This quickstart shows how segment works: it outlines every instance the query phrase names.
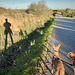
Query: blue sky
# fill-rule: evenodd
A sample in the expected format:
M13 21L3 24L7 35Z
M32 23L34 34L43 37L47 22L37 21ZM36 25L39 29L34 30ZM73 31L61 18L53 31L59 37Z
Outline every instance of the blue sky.
M31 3L36 2L36 3L40 0L0 0L0 6L2 6L6 8L17 9L27 9ZM68 8L75 9L75 0L45 0L46 2L46 4L49 8L54 9L64 9Z

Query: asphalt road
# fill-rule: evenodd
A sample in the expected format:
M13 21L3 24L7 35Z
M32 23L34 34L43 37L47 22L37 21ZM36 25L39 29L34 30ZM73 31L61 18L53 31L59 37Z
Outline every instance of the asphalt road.
M71 59L67 56L68 53L73 51L74 53L75 51L75 19L67 18L68 17L63 17L59 14L57 14L55 22L53 36L53 40L51 41L52 43L50 47L50 51L52 55L52 56L48 58L47 63L50 63L49 67L48 65L48 70L46 74L47 75L51 75L51 62L53 54L53 50L52 45L55 44L56 45L61 44L61 46L59 50L59 54L61 59L67 62L72 64L72 63ZM65 75L74 75L73 72L73 66L71 66L63 62L65 69Z

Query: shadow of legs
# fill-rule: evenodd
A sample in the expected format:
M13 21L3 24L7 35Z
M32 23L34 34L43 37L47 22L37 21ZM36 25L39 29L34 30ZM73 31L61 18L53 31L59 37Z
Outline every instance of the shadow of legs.
M13 44L13 39L11 34L10 32L10 36L12 44Z
M5 51L7 47L7 35L6 33L5 44Z

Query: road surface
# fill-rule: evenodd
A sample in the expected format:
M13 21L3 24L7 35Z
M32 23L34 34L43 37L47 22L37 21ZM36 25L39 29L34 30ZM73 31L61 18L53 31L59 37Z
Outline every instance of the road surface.
M55 22L53 36L53 40L51 41L52 43L50 49L51 54L52 52L52 56L48 58L47 63L50 63L50 65L48 67L48 72L47 70L46 75L51 75L51 63L52 58L53 54L53 50L52 45L55 44L56 45L61 44L61 46L59 50L59 54L61 59L72 64L72 63L71 59L67 56L68 53L74 51L75 53L75 19L67 18L68 17L63 17L59 14L57 14ZM65 63L63 63L65 68L65 75L73 75L73 66L71 66Z

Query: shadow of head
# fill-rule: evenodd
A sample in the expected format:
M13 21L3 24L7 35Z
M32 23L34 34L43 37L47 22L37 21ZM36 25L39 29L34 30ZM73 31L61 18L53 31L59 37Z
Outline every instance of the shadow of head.
M8 19L6 17L5 21L8 22Z

